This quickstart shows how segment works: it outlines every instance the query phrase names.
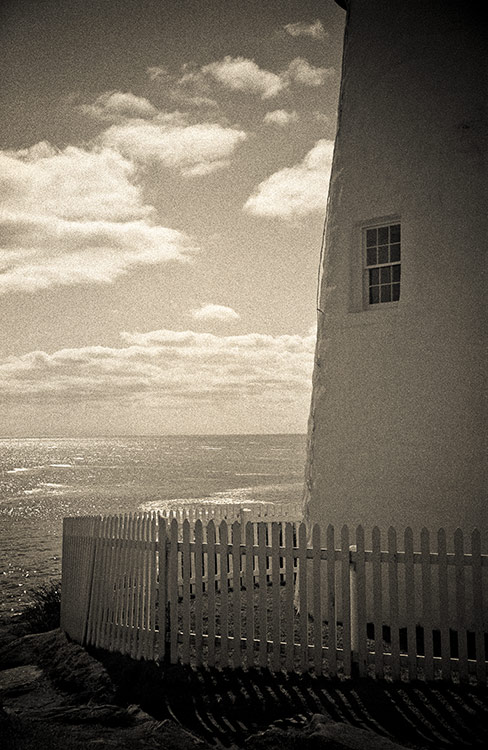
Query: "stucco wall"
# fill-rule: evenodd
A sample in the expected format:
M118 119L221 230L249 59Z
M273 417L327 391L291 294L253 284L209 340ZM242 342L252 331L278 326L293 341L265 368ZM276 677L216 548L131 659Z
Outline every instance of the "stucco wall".
M340 526L344 523L402 527L410 525L418 532L422 526L488 530L483 401L486 341L485 292L486 234L486 175L483 158L486 130L482 109L486 96L483 26L468 3L434 0L351 0L346 30L339 124L329 196L327 232L321 279L319 325L309 437L307 476L307 498L310 520ZM400 303L364 305L361 229L365 222L394 216L402 225L402 270Z

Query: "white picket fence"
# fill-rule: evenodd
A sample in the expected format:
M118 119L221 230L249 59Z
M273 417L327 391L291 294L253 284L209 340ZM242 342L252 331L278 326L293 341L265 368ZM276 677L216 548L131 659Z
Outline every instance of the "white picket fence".
M353 674L400 679L449 679L487 683L487 654L486 585L488 581L488 556L481 553L480 533L476 530L466 541L459 529L450 541L443 530L438 531L436 548L433 552L429 532L423 529L419 550L415 551L412 530L406 529L400 549L394 528L389 530L384 550L379 529L373 529L371 549L366 549L364 528L358 527L353 537L345 526L338 539L331 525L324 532L316 525L308 538L305 524L270 522L221 524L171 520L155 514L133 514L124 516L67 518L64 522L61 626L74 641L146 659L214 666L261 667L349 676Z

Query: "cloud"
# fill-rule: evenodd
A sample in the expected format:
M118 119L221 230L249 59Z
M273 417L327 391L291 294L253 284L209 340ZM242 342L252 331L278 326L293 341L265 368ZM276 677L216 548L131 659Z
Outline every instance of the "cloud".
M92 104L84 104L79 107L82 112L103 121L117 121L129 118L151 118L157 115L158 111L146 98L136 96L130 92L124 93L119 91L105 92L97 98Z
M249 197L244 206L244 210L256 215L267 217L277 217L285 219L299 218L315 212L324 212L325 208L333 153L333 141L323 139L318 141L301 162L291 167L285 168L271 175L258 186L254 194Z
M296 111L289 112L282 109L277 109L279 110L270 111L266 113L263 119L265 124L271 124L276 125L280 127L284 127L293 122L297 122L298 118Z
M0 223L2 238L0 249L0 294L15 291L33 291L53 286L86 283L109 283L138 265L188 259L195 249L189 238L182 233L159 225L154 208L144 202L133 164L113 149L90 150L71 146L60 151L43 141L30 149L0 152L1 191L3 195Z
M201 70L202 75L209 75L227 88L237 91L247 91L260 94L263 99L274 97L287 86L282 76L260 68L254 61L246 58L226 56L223 60L206 65Z
M326 80L335 74L334 68L322 68L313 66L306 60L302 58L296 58L289 64L287 72L288 76L296 83L308 86L319 86L324 84Z
M313 23L299 22L287 24L283 27L287 33L293 37L298 37L303 36L310 37L314 39L324 39L327 35L321 21L317 18Z
M238 320L240 317L238 313L230 307L214 304L208 304L192 311L192 315L195 319L207 321L209 320L230 321Z
M159 80L168 78L170 75L166 67L160 66L154 66L146 68L146 72L150 80Z
M229 165L230 158L239 144L247 137L245 132L216 123L206 123L188 124L184 115L177 113L169 117L159 117L152 121L135 120L112 126L101 135L103 145L119 152L129 159L139 163L146 164L157 161L167 167L178 169L184 175L204 175Z
M39 351L0 360L0 400L5 403L69 403L98 401L105 402L139 400L147 404L159 399L170 405L205 399L231 401L244 397L281 401L306 400L310 395L314 345L314 338L288 335L276 336L253 334L227 337L189 331L158 330L146 333L122 333L125 346L118 348L97 346L60 350L51 354Z

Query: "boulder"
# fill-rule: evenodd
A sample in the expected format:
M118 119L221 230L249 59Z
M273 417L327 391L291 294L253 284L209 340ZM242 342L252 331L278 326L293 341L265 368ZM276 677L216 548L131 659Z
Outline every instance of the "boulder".
M4 698L32 691L36 686L43 671L36 666L32 665L24 665L0 671L0 698Z

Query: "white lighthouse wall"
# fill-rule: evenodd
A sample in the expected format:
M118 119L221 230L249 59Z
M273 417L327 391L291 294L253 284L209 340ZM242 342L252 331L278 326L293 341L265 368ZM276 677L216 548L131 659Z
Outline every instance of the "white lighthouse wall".
M327 232L320 293L318 338L309 431L307 478L307 510L311 522L357 525L403 528L412 526L417 540L421 528L454 530L458 526L469 532L477 526L486 534L488 526L486 503L484 383L486 333L485 313L486 209L482 106L486 98L483 31L470 16L471 3L431 0L351 0L346 31L339 124L329 196ZM369 306L364 298L362 227L381 220L401 223L401 301Z

